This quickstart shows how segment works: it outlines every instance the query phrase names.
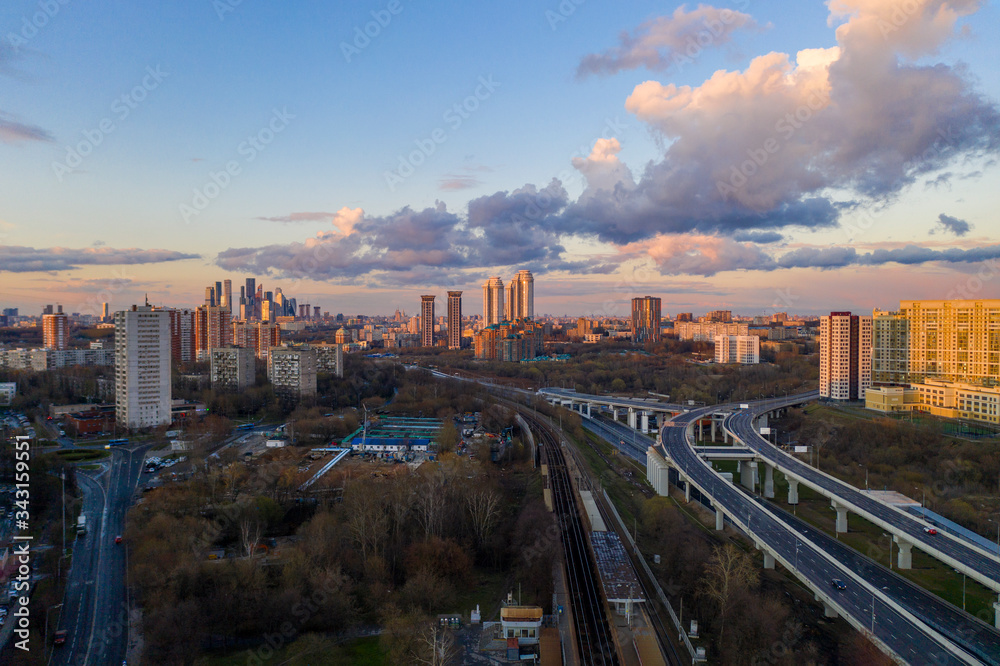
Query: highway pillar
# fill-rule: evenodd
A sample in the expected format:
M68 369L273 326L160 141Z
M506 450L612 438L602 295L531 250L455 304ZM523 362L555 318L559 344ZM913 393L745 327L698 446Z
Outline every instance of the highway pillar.
M697 438L698 442L704 442L704 426L703 422L700 418L697 423L698 430L698 434Z
M591 403L586 403L586 415L589 419L591 416Z
M824 616L828 618L837 618L838 614L836 610L825 602L823 603L824 609Z
M758 427L768 427L768 414L764 412L758 419Z
M728 432L724 427L723 429L723 443L728 445L729 441L728 436Z
M757 463L754 461L740 461L740 481L742 485L752 492L755 490L757 478Z
M793 479L789 477L786 477L788 481L789 485L788 494L788 503L794 505L799 504L798 491L798 480Z
M766 551L763 552L764 562L764 569L775 569L775 559L773 555Z
M831 506L836 512L836 533L846 533L848 530L848 511L846 507L840 505L834 501L831 501Z
M774 489L773 474L774 470L773 466L766 463L764 463L765 476L764 481L763 494L765 498L772 499L775 497Z
M685 501L686 503L690 503L691 499L691 484L688 478L684 478L683 481L684 481Z
M721 507L716 507L716 523L715 530L720 531L724 529L724 515L722 511Z
M893 539L896 543L898 547L897 569L912 569L912 543L902 539L898 535L894 535Z
M713 413L711 424L711 440L714 444L716 441L716 419Z
M649 413L644 410L641 414L641 432L646 435L649 431Z
M992 603L995 611L995 627L1000 630L1000 601Z
M637 427L636 418L636 413L633 407L628 407L628 423L629 427L634 429Z
M612 411L613 419L616 423L618 420L618 409L613 407L612 406Z

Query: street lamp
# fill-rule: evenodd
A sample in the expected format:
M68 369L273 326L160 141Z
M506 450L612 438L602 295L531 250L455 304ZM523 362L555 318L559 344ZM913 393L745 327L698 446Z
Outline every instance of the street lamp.
M865 485L867 491L869 489L868 476L868 467L860 463L856 463L859 467L863 467L865 471Z

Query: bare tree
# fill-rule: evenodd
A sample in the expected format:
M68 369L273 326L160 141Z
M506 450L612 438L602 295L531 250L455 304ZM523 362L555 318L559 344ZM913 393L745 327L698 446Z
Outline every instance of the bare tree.
M389 525L389 517L386 510L385 501L381 488L372 483L358 483L350 484L345 500L348 517L348 527L355 542L361 553L363 561L367 561L370 556L381 552Z
M418 520L423 528L425 539L441 535L444 511L446 506L445 487L445 478L441 472L437 471L426 477L417 489L416 508Z
M255 554L256 547L260 540L262 535L262 526L255 516L249 515L245 515L241 520L239 525L240 533L240 540L245 556L252 560Z
M720 547L716 547L712 557L708 563L705 576L702 582L700 593L715 603L719 609L719 641L721 644L725 622L731 603L738 594L759 585L760 574L751 555L745 553L733 545L728 543Z
M452 632L440 626L439 622L431 622L419 635L419 648L414 656L416 663L428 666L446 666L452 663L457 659L458 651Z
M500 495L492 489L483 489L481 490L474 490L465 496L466 505L472 524L477 547L481 547L491 534L499 519Z

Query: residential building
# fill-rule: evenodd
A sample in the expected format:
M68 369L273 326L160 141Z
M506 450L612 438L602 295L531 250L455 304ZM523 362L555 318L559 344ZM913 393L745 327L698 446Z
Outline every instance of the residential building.
M219 389L235 391L241 391L255 384L255 354L253 348L231 346L211 349L211 380L213 389Z
M504 294L504 287L503 282L500 277L490 277L483 286L483 300L484 304L483 317L484 325L487 326L498 324L505 319Z
M521 270L510 282L507 289L505 308L505 320L514 321L521 319L530 319L534 318L533 303L533 274L528 270Z
M173 362L179 364L192 362L196 360L195 339L195 311L190 309L167 309L170 328L171 351Z
M721 335L715 337L715 362L722 363L756 364L760 363L760 336L754 335L745 335L733 336Z
M231 311L227 308L211 305L207 299L206 304L198 307L195 312L195 355L197 361L209 361L211 349L233 345L233 331ZM215 291L210 286L209 291Z
M517 362L534 358L541 353L543 346L543 325L528 319L522 319L515 322L504 322L486 327L474 335L475 358L482 359Z
M723 335L730 336L749 335L749 323L693 322L677 320L674 326L674 333L680 340L701 341L713 342L716 336Z
M344 344L331 344L325 343L316 343L311 345L316 352L317 362L317 371L331 373L340 378L344 376Z
M727 323L732 322L732 312L728 310L717 310L708 312L705 319L710 322Z
M268 377L272 384L276 395L286 399L296 400L302 397L316 394L317 357L315 351L309 345L293 345L285 342L282 346L271 348L268 358Z
M819 385L820 397L838 400L865 400L865 390L871 386L872 348L872 317L853 315L849 312L834 312L820 318L820 374Z
M434 305L435 295L421 295L421 302L420 333L422 347L430 347L434 345L434 323L435 313Z
M59 304L57 313L53 314L45 314L42 316L43 330L43 346L48 349L61 350L67 349L69 337L69 327L68 316L63 311L63 306Z
M689 312L685 313L678 313L675 320L677 322L693 322L693 313Z
M237 321L232 323L232 344L239 347L244 347L252 349L256 357L263 360L267 358L268 350L281 344L281 331L279 323L256 321L255 322Z
M903 385L888 385L871 387L865 391L865 405L867 409L887 413L912 411L929 413L937 416L1000 424L1000 386L986 386L929 379L922 382Z
M874 311L873 378L876 382L918 383L929 380L941 380L958 383L988 385L1000 382L1000 299L977 300L919 300L901 301L898 312Z
M460 349L462 338L462 291L449 291L447 304L448 310L448 319L447 323L448 331L448 349Z
M651 342L659 342L661 338L660 322L661 318L661 299L657 297L645 296L632 298L631 331L633 342L640 344Z
M0 384L0 405L7 406L11 405L16 394L16 389L17 385L16 382L4 382Z
M130 428L143 428L169 424L171 420L171 361L169 315L165 310L155 310L149 306L133 306L132 310L115 312L115 369L116 419L118 424Z

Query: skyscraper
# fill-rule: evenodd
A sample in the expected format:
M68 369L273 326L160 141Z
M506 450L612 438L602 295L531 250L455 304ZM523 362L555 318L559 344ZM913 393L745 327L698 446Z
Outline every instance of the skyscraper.
M518 299L517 286L516 280L512 279L506 286L504 291L503 312L503 321L513 321L517 319L516 311Z
M195 346L195 312L189 309L168 309L171 353L172 358L175 363L186 363L194 361L196 357Z
M228 308L232 311L233 310L232 291L232 282L229 278L223 281L223 288L221 306Z
M421 346L426 347L431 347L434 343L434 328L435 310L434 305L435 295L421 295L421 313L420 326Z
M533 274L528 270L520 270L516 276L517 286L517 309L515 318L534 318L533 293Z
M490 277L483 286L483 298L484 304L483 315L484 325L489 326L494 324L498 324L503 320L505 315L504 302L504 287L503 282L500 277Z
M246 307L244 319L248 320L254 318L255 314L256 278L246 278L245 291Z
M462 291L448 291L448 349L460 349L462 336Z
M117 423L129 428L147 428L171 423L171 389L169 315L165 310L155 310L149 306L133 306L132 310L115 312L115 367L116 413Z
M56 314L45 314L42 316L43 324L43 346L50 349L61 350L67 349L69 333L68 318L66 314L62 312L62 306L60 305Z
M108 322L110 318L110 310L108 301L107 302L102 303L102 309L101 322Z
M633 298L632 303L631 329L633 342L643 344L649 342L659 342L661 338L660 331L661 309L661 299L657 297L646 296Z
M849 312L833 312L820 318L820 370L819 389L821 397L839 400L865 400L865 390L871 386L872 350L872 317L853 315Z

